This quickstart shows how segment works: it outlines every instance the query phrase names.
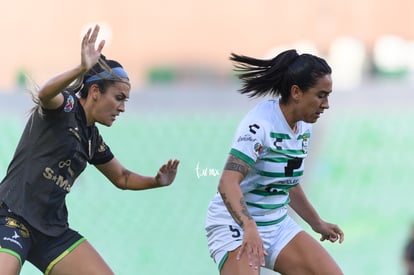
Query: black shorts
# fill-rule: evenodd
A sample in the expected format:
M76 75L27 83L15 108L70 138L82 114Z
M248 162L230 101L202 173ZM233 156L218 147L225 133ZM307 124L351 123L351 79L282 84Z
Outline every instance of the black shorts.
M0 203L0 252L6 252L18 258L21 267L26 259L45 274L49 273L54 265L68 253L74 249L86 239L77 232L69 229L59 236L55 237L48 236L40 232L31 226L22 218L16 215L9 210L6 205Z

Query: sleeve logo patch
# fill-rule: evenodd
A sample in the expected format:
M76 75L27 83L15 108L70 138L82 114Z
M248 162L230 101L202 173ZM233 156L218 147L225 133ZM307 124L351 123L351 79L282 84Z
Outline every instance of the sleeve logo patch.
M255 153L259 155L262 150L263 147L261 143L255 143L254 147L254 151L257 152Z
M308 148L309 142L308 137L305 135L303 135L302 144L302 151L306 154L308 152Z
M66 104L64 108L64 112L68 112L72 111L72 110L74 106L74 99L72 95L68 95L70 96L67 99Z

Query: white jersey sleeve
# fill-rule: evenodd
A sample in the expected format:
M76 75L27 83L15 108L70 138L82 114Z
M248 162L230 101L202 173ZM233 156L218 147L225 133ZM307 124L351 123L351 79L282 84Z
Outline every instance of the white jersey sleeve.
M255 118L250 112L241 122L238 127L235 134L230 152L230 154L241 159L247 163L251 166L254 165L258 157L263 146L264 140L265 139L264 122Z

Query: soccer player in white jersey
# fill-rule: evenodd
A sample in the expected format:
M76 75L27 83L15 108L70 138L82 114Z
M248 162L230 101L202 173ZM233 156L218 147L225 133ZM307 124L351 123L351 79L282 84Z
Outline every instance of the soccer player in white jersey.
M239 125L226 163L219 182L218 192L209 204L206 222L206 230L211 256L218 266L221 275L259 275L260 265L283 274L307 274L332 275L343 274L340 268L324 248L298 225L288 214L287 209L288 204L316 232L322 235L320 241L342 242L344 238L342 230L336 225L323 220L308 200L300 184L301 177L304 170L304 160L307 155L309 141L311 137L311 126L329 106L328 97L332 91L331 69L324 59L310 54L299 54L294 50L286 50L270 60L266 60L232 54L230 59L235 63L235 67L243 84L240 92L251 97L272 96L273 98L260 103L246 115Z

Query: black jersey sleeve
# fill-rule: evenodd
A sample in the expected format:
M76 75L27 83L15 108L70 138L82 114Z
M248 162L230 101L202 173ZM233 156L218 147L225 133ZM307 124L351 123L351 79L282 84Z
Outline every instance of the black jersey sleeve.
M97 165L106 163L110 161L114 156L109 147L104 141L101 135L100 135L97 127L94 127L93 141L91 143L91 149L93 153L93 155L89 162L90 164Z

